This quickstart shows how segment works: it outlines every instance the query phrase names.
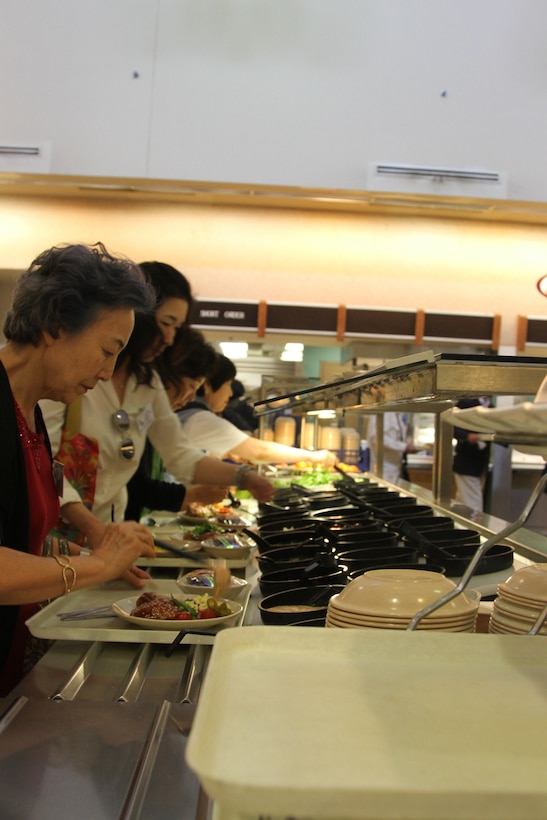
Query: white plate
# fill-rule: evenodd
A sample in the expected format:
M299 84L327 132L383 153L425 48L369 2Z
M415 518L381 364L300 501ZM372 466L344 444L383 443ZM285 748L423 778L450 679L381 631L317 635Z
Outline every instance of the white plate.
M514 437L518 449L543 455L547 454L547 403L525 402L511 407L487 408L480 406L464 409L454 408L443 414L443 418L458 427L481 433L496 434L500 436L509 438ZM519 444L519 437L527 439L524 444ZM531 443L535 436L538 440L538 444Z
M188 538L186 531L168 533L165 538L159 539L171 542L178 547L187 551L199 551L201 548L202 542L198 540Z
M189 514L183 513L177 514L177 519L182 523L197 525L207 523L216 522L216 516L207 517L199 516L193 516Z
M166 620L142 618L131 615L132 610L135 608L137 600L141 596L133 596L128 598L122 599L112 604L112 609L115 614L128 622L136 625L142 628L179 631L185 628L202 630L207 629L236 620L242 610L242 605L232 600L220 599L228 604L232 611L230 615L215 618L199 620Z
M211 520L219 526L228 531L233 531L251 527L253 526L253 522L250 520L238 515L221 515Z
M191 583L190 579L198 574L207 574L212 578L214 570L206 568L200 569L199 568L191 572L187 572L176 580L177 586L186 593L191 594L211 592L213 586L205 586ZM248 582L244 579L232 575L228 589L238 590L248 585Z

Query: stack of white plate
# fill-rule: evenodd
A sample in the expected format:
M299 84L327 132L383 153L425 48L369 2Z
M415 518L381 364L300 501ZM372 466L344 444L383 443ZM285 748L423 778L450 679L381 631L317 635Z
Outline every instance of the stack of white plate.
M489 632L501 634L526 634L534 625L537 619L547 602L547 563L545 564L534 564L519 569L508 579L503 583L498 585L498 596L494 601L489 624ZM538 634L547 635L547 623L545 623Z
M454 582L439 573L424 570L402 569L380 569L369 571L355 579L338 594L330 597L325 626L337 628L361 628L406 629L415 614L455 588ZM481 595L475 590L467 590L421 620L416 629L435 630L450 632L474 632Z

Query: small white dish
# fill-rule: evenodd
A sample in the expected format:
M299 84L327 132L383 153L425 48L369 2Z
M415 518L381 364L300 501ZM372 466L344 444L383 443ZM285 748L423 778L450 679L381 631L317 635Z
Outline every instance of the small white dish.
M202 594L208 591L212 591L214 584L214 568L198 568L195 570L187 572L176 580L177 586L186 593L195 595L198 591ZM236 591L248 585L247 580L232 575L228 589Z

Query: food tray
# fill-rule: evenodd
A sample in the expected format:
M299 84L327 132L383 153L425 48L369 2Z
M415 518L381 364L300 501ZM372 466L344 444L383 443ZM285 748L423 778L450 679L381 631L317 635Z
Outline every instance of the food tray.
M187 750L187 761L220 808L219 817L275 817L380 820L467 820L479 817L500 820L543 820L547 815L547 736L540 715L545 714L547 661L543 640L518 636L373 630L334 630L300 627L253 627L222 633L216 640ZM238 744L237 755L225 753L251 720L253 741Z
M94 619L63 621L58 617L60 613L106 605L134 594L130 586L117 581L104 585L81 590L58 598L27 620L27 625L32 635L38 638L57 640L64 640L171 644L177 632L170 630L157 630L140 628L128 623L116 616ZM241 626L244 621L251 589L251 584L236 590L227 590L222 597L238 601L243 607L240 617L234 624L208 629L201 635L186 635L181 643L213 643L215 635L234 626ZM146 584L145 590L166 594L172 593L181 598L183 593L173 580L152 580ZM180 629L186 628L191 629L191 621L180 621Z

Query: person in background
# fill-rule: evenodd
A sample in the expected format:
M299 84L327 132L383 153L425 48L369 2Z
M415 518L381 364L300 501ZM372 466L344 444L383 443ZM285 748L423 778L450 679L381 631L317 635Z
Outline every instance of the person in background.
M7 343L0 350L0 416L1 420L0 455L2 466L0 477L0 693L4 697L21 678L28 638L25 622L40 601L119 577L126 577L138 556L154 557L153 542L144 527L107 525L90 555L79 555L77 546L69 544L70 554L60 555L57 542L51 557L42 557L44 540L58 517L63 474L53 463L50 444L38 402L44 398L67 403L93 389L96 384L110 379L118 356L132 334L135 311L151 309L154 297L135 263L110 255L101 243L94 246L70 245L51 248L37 257L16 284L12 304L3 323Z
M193 502L210 504L222 501L226 495L226 487L202 485L187 488L178 482L165 480L165 467L159 454L148 439L137 471L127 484L128 500L125 517L130 520L139 520L151 510L160 510L176 512L186 509ZM171 407L175 411L194 399L197 391L207 377L213 373L216 365L217 354L212 345L206 342L203 333L185 324L178 333L172 346L167 348L154 364L168 395Z
M484 508L484 487L487 475L490 452L489 445L482 441L479 433L455 427L454 434L456 441L453 463L453 471L456 487L455 501L470 508L474 513L482 513ZM489 399L484 397L482 398L466 398L458 401L456 407L464 409L481 405L487 407L491 406Z
M200 447L220 459L236 459L252 463L293 463L305 460L328 466L336 464L338 460L335 454L327 450L313 451L262 440L250 435L221 416L232 394L232 382L236 375L236 368L232 361L219 353L215 373L207 379L199 390L195 401L189 403L176 413L185 432L195 447Z
M401 413L387 412L383 414L384 426L383 449L383 471L381 475L385 480L391 483L396 483L401 477L405 478L404 470L406 461L405 455L416 452L415 448L407 439L408 427L405 415ZM367 437L372 456L372 471L378 474L377 465L377 430L376 415L371 415L368 422Z
M222 415L227 420L240 429L251 434L258 428L258 422L251 404L245 398L245 388L241 381L237 379L233 379L232 384L232 395Z

